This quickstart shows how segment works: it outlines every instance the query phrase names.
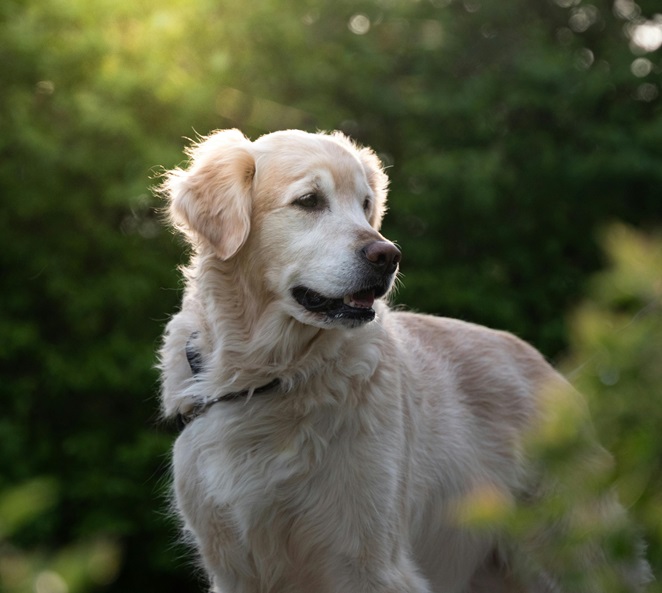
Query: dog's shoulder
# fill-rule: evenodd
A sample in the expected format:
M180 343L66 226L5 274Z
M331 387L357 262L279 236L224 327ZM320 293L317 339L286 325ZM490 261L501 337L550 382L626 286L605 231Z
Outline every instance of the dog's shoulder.
M525 341L510 333L455 319L407 312L392 311L385 322L391 333L398 333L402 354L415 372L433 375L427 380L453 384L461 399L475 410L502 415L509 423L519 417L523 424L528 424L539 407L542 399L551 391L570 389L568 383L545 359L539 351Z
M491 367L500 364L521 366L523 371L545 374L553 370L538 350L523 340L511 333L456 319L425 314L397 311L391 311L388 317L387 324L413 346L419 345L426 351L469 361L482 361Z

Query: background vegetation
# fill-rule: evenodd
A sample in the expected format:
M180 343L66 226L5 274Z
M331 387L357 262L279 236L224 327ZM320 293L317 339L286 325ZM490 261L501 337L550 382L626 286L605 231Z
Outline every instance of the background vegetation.
M185 139L217 128L238 127L252 137L280 128L340 129L376 149L389 166L392 188L385 234L402 245L404 284L397 299L415 309L457 317L513 331L565 366L588 395L602 440L620 462L614 480L646 533L655 570L662 568L661 405L660 240L654 237L662 216L662 17L657 0L164 0L154 1L4 0L0 5L0 280L0 589L14 593L202 591L167 513L168 450L175 433L159 422L154 354L163 325L181 297L175 268L182 259L182 245L161 225L150 189L162 169L181 163Z

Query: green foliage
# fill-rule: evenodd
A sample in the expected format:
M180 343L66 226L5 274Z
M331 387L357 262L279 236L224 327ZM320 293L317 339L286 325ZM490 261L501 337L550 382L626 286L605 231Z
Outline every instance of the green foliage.
M606 270L592 279L590 294L592 298L579 308L572 321L572 356L565 366L577 369L574 382L588 397L602 443L612 452L615 458L615 482L621 498L641 525L645 526L650 558L654 562L657 574L662 574L662 439L659 428L662 424L662 411L659 404L662 393L662 286L660 272L662 268L662 237L641 235L622 225L610 227L603 240L611 264Z
M119 563L119 549L117 544L107 539L99 538L63 548L53 553L40 552L25 553L11 544L10 537L39 516L54 506L57 499L56 484L53 480L34 479L5 492L0 498L0 582L5 593L74 593L89 590L90 586L106 585L114 580Z
M662 380L662 284L659 277L662 266L662 237L644 235L620 224L611 226L602 239L610 263L606 270L592 278L589 298L573 312L571 323L570 353L562 365L589 402L590 413L571 385L550 386L542 399L547 408L543 423L529 439L528 450L532 463L541 468L544 478L539 489L545 493L516 508L508 498L494 489L478 489L461 500L459 520L475 529L499 527L534 542L544 534L544 545L539 553L526 558L525 571L559 565L566 591L591 590L617 593L624 590L610 568L637 556L637 529L642 526L649 556L655 575L662 569L662 437L659 431L662 419L659 403ZM578 561L585 556L585 545L600 539L608 561L603 574L585 570ZM615 492L635 523L625 521L621 512L608 512ZM647 590L662 591L660 583L655 583ZM596 445L596 437L613 455Z
M56 496L56 486L51 480L39 479L34 479L5 493L0 500L0 537L6 538L18 531L21 527L35 516L53 506Z
M237 126L252 136L283 127L341 129L379 151L392 177L391 210L383 232L403 246L403 282L398 301L420 310L467 319L514 331L557 358L569 343L564 314L586 294L588 277L604 265L596 237L605 224L618 219L641 229L659 226L662 176L661 50L633 43L636 28L659 9L653 0L462 1L458 0L169 0L132 2L67 0L6 0L0 4L0 194L4 210L0 220L0 376L0 489L10 497L0 505L0 533L18 549L64 550L78 541L110 542L124 553L115 581L102 586L123 593L192 589L187 562L172 545L178 531L167 517L167 453L173 434L158 422L153 352L164 323L180 298L175 270L183 249L160 222L150 189L161 169L181 162L184 137ZM605 379L633 385L613 402L613 418L604 415L604 435L624 469L625 493L645 525L659 525L659 513L648 485L657 460L652 379L627 366L653 355L652 326L638 338L613 339L613 352L598 348ZM44 498L32 502L42 512L28 521L10 504L16 488L48 475ZM633 303L623 298L595 305L598 318L611 306L622 312ZM639 286L634 275L620 278L619 295ZM95 580L70 578L74 581L93 591ZM659 556L659 534L650 534Z

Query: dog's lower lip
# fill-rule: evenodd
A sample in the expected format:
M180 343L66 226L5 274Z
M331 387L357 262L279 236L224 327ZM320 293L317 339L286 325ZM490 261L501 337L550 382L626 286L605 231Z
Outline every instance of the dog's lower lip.
M382 295L385 291L379 287L370 288L357 291L340 298L330 298L304 286L296 286L292 291L292 295L299 304L310 312L324 315L330 319L352 318L368 321L374 318L375 313L372 307L375 299Z
M298 286L291 291L295 299L306 309L313 312L324 312L334 307L342 305L342 299L336 299L325 297L319 293L311 289L302 286Z

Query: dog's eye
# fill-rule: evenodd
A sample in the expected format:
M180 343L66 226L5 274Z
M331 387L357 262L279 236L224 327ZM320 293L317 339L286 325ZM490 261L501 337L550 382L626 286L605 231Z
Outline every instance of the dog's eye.
M371 203L369 198L365 198L365 199L363 203L363 210L367 213L369 210L370 209Z
M324 201L322 197L317 193L311 193L303 196L294 201L293 204L307 210L316 210L320 209L324 207Z

